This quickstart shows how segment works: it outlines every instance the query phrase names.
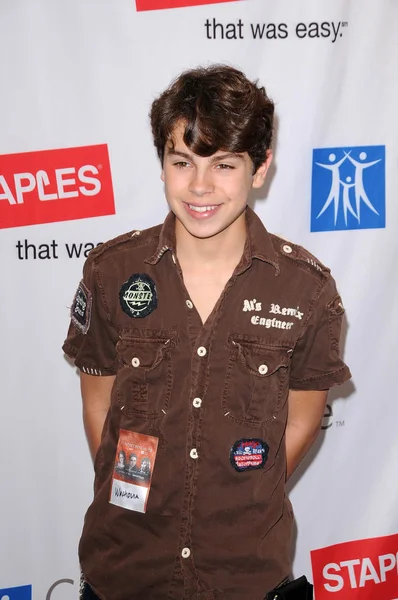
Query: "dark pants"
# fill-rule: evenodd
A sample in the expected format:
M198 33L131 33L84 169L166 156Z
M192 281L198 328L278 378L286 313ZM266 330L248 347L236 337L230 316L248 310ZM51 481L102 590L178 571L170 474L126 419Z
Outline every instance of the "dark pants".
M84 586L80 599L81 600L99 600L98 597L87 583L85 583Z
M90 586L86 583L85 582L83 591L80 600L99 600L98 596L94 593ZM285 579L280 585L284 585L289 582L289 578Z

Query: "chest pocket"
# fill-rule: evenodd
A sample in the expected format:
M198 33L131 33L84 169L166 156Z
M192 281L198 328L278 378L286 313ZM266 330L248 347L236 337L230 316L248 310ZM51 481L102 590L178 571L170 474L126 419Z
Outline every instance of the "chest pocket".
M127 414L151 417L156 417L166 413L169 405L173 380L172 375L172 354L177 342L175 331L153 330L128 330L122 332L116 347L117 351L119 367L117 375L117 395L119 404Z
M256 338L235 334L231 334L228 340L228 345L230 353L226 375L222 403L222 407L224 415L240 423L250 425L257 425L272 421L279 412L285 400L288 389L291 348L261 342Z

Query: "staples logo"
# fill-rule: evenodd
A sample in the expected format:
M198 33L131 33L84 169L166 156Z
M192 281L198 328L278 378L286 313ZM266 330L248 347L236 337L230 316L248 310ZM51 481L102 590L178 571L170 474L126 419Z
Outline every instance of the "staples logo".
M87 218L115 214L114 199L111 174L107 144L81 147L41 151L0 156L0 228L6 228Z
M137 11L142 11L155 10L188 7L203 5L217 4L227 2L238 1L240 0L136 0L136 7Z
M398 534L394 535L344 543L317 550L311 552L311 556L314 585L317 600L374 600L378 598L385 600L398 600Z

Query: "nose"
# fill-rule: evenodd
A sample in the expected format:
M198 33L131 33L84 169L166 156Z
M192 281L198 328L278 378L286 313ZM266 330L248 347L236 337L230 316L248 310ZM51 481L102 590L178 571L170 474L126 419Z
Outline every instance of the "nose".
M211 175L207 170L203 170L195 169L193 173L191 181L189 187L189 191L194 195L200 197L214 192L214 185L212 180Z

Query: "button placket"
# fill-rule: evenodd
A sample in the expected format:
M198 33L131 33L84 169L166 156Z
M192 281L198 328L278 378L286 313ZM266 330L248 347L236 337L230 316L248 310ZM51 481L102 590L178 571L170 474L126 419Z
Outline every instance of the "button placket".
M203 324L186 289L184 301L186 307L185 314L187 320L189 335L191 343L191 370L190 387L187 400L190 414L185 440L186 465L185 472L185 489L181 517L181 525L179 535L179 542L180 554L183 566L184 577L187 586L191 575L189 555L192 557L192 550L188 546L192 532L192 526L193 512L196 500L196 494L194 482L197 480L200 454L201 423L203 397L206 392L206 376L208 371L213 323L209 320Z

